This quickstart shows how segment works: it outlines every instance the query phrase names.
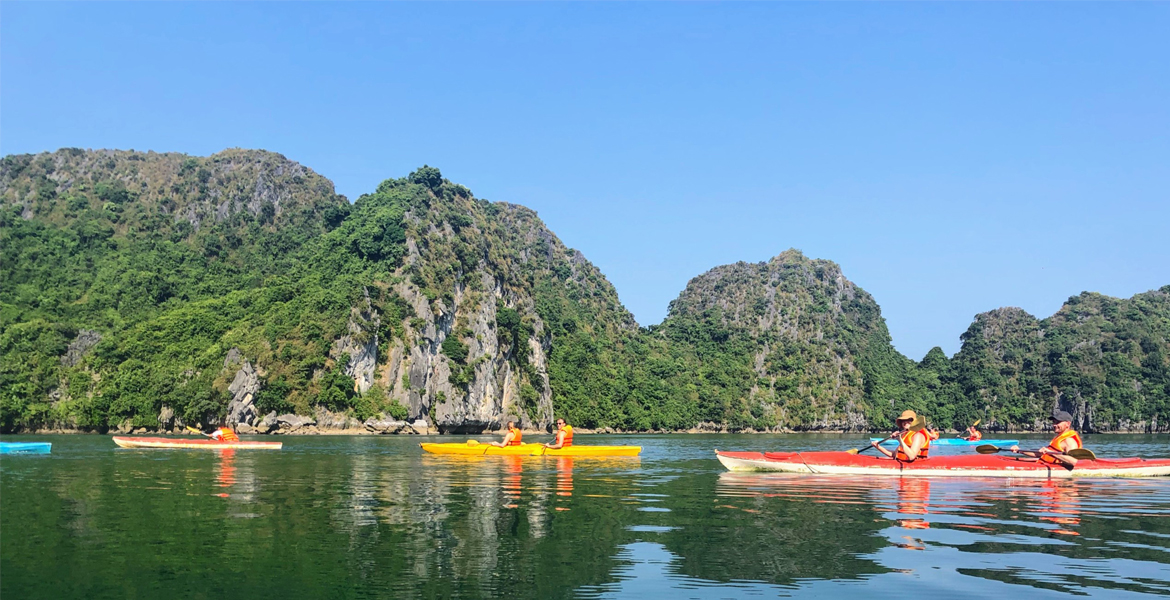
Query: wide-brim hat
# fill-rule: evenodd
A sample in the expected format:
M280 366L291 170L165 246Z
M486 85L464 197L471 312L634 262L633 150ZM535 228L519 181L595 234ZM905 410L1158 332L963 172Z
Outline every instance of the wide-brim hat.
M915 411L911 410L905 410L895 421L913 421L917 419L917 415Z

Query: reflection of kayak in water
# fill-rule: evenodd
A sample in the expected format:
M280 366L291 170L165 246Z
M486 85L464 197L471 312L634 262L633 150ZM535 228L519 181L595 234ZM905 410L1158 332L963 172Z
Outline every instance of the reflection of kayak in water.
M134 437L114 436L113 441L121 448L160 448L183 449L279 449L283 446L281 442L237 441L225 442L209 439L188 439L181 438L175 439L151 437Z
M47 453L51 453L51 443L37 442L0 442L0 454L20 454Z
M1018 444L1018 440L993 439L971 440L951 438L941 438L930 442L932 446L938 445L945 446L974 446L990 444L1002 447L1006 447ZM894 445L898 443L898 439L874 438L870 438L871 441L883 442L883 444Z
M904 464L887 458L838 452L795 452L773 453L716 451L717 457L724 466L733 471L776 471L798 473L861 475L1013 477L1058 478L1081 477L1141 477L1170 475L1170 459L1147 459L1135 458L1082 460L1071 470L1038 462L1025 461L1014 457L990 455L939 456Z
M641 446L573 446L557 449L550 449L541 444L523 444L515 446L498 447L470 440L465 443L420 443L423 450L432 454L488 456L498 455L509 456L571 456L575 457L606 456L638 456Z

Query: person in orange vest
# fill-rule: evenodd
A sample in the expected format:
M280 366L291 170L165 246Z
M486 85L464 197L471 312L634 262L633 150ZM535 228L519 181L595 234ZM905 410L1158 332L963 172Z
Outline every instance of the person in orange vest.
M232 442L239 441L239 437L237 435L232 429L225 426L217 429L210 434L209 437L214 440L224 442Z
M973 425L966 430L967 436L964 438L968 441L978 441L982 439L982 433Z
M1048 445L1038 451L1020 451L1017 445L1012 446L1011 450L1034 458L1044 463L1072 468L1077 463L1077 459L1067 455L1066 453L1075 449L1083 448L1083 442L1078 433L1071 428L1072 415L1066 411L1056 409L1051 418L1056 435Z
M872 441L871 444L880 452L888 457L904 462L912 462L916 460L928 458L930 442L930 435L923 430L912 431L911 427L918 417L914 410L906 410L895 420L900 432L898 439L898 446L894 452L880 446L880 441Z
M571 446L573 442L573 428L567 424L563 418L557 418L556 423L558 428L555 441L551 443L544 444L545 447L551 449L557 449Z
M520 429L516 427L514 421L508 421L505 430L506 431L504 439L500 442L491 442L490 444L497 447L514 446L518 446L522 444L522 433Z
M929 437L930 441L936 441L941 437L941 433L937 426L931 425L926 431Z

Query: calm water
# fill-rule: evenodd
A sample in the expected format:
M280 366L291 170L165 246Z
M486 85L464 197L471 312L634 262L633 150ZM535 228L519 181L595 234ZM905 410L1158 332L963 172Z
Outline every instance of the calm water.
M839 449L857 446L861 436L585 436L582 443L643 444L640 459L462 458L423 455L416 437L284 437L282 451L117 450L107 436L8 436L5 441L53 441L50 456L5 456L0 461L0 595L5 599L60 598L481 598L753 598L757 597L980 598L1170 595L1170 479L1035 482L1026 480L853 478L727 473L713 457L713 449ZM1102 456L1170 456L1170 437L1090 436L1088 443Z

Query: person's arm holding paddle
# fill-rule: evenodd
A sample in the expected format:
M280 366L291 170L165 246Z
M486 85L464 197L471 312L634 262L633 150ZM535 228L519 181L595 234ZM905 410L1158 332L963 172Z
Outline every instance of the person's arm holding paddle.
M1068 454L1072 451L1083 448L1083 444L1077 432L1071 428L1072 415L1066 411L1059 410L1054 412L1052 416L1053 428L1057 435L1048 445L1036 451L1019 450L1018 445L1013 445L1010 450L1016 453L1035 458L1041 462L1052 464L1059 464L1071 469L1076 465L1078 459Z
M572 445L572 428L567 426L564 419L561 418L556 421L558 428L554 443L547 443L543 445L549 449L558 449Z

